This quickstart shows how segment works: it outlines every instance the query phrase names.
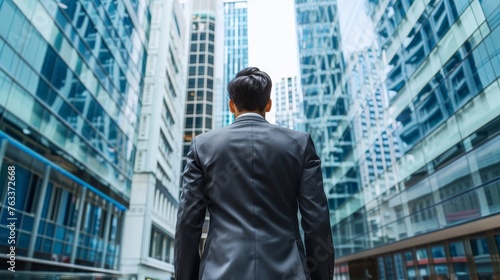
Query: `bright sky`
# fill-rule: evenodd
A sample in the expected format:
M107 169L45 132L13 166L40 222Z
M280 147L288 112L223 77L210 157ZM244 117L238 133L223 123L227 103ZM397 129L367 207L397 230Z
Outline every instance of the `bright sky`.
M286 77L298 75L298 61L294 6L294 0L248 0L248 25L249 47L249 66L257 67L270 75L274 85L283 77ZM271 123L275 123L275 111L273 109L266 117ZM274 93L274 86L273 91L271 98L273 99Z

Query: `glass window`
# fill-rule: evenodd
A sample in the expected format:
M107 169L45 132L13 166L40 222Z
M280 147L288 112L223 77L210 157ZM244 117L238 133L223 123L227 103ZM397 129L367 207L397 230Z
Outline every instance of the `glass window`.
M494 273L489 250L488 245L487 239L484 237L481 238L471 239L470 242L476 268L477 278L480 279L493 279Z
M423 249L420 249L416 250L416 255L418 266L419 275L424 279L427 279L430 275L429 267L429 263L427 251L424 247Z
M12 63L12 62L16 56L11 48L6 45L5 45L0 56L0 66L1 66L9 72L13 72L11 67Z
M0 13L0 35L6 38L9 32L11 24L14 18L16 10L14 6L10 0L6 0L1 6Z
M187 104L186 109L186 114L193 114L194 110L194 104Z
M407 251L406 253L405 251L405 256L407 271L407 279L411 280L415 280L417 279L416 276L415 264L414 260L413 253L412 251Z
M203 114L203 104L197 104L196 107L196 114L199 115Z
M196 124L195 128L202 128L203 126L202 127L203 123L203 118L201 117L196 117L196 122L195 126Z
M445 277L449 277L448 272L448 268L446 256L445 252L444 247L443 245L439 245L437 246L433 246L431 249L435 272L437 275Z
M212 118L207 117L205 120L205 128L208 129L212 129Z
M197 91L196 98L198 100L203 100L204 96L204 91Z
M404 272L403 260L402 255L398 253L394 255L394 262L395 266L396 274L397 279L405 279Z
M185 127L186 128L193 128L193 118L186 118Z
M200 79L197 80L197 87L200 88L204 88L204 84L205 80L200 78Z
M496 235L495 236L496 244L497 248L497 252L500 253L500 234Z
M388 280L393 280L397 279L395 277L394 268L392 260L391 255L386 255L384 259L385 259L386 275L386 276Z
M383 257L379 257L377 258L378 262L379 278L380 280L384 280L388 279L386 277L384 263L384 259Z
M465 251L464 246L462 241L458 242L450 243L449 247L451 256L452 256L453 267L456 279L464 280L466 279L470 279L466 255L465 256Z

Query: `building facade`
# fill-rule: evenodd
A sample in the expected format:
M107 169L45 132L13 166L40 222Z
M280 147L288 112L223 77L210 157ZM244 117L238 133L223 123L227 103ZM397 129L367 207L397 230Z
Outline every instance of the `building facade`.
M273 85L275 96L273 104L276 109L276 125L298 130L302 128L303 123L303 112L301 107L302 103L302 92L300 89L300 80L296 76L292 77L282 78Z
M183 166L185 166L185 157L188 151L193 137L213 129L215 121L215 108L218 101L216 86L217 81L221 78L219 75L221 67L219 57L223 54L217 51L216 45L221 41L223 35L216 31L221 29L218 25L222 24L222 2L218 0L206 1L200 0L193 2L190 34L191 34L189 54L185 118L183 156Z
M182 152L182 137L184 126L184 116L187 61L187 50L189 31L189 20L178 1L151 0L151 22L147 61L144 82L144 89L141 101L142 105L138 130L137 153L135 162L130 207L126 214L123 233L123 242L128 245L121 255L121 270L123 274L143 279L169 279L174 275L173 261L175 227L178 199Z
M303 107L305 118L305 124L304 129L311 134L318 154L322 160L322 168L325 188L330 208L335 209L345 201L350 195L346 190L334 187L333 173L339 168L347 168L350 163L346 163L346 155L353 145L348 141L334 141L334 139L343 137L339 124L347 119L346 89L342 86L342 75L344 67L344 62L340 46L340 29L336 1L326 0L296 0L295 4L299 60L299 66L301 85L303 93Z
M247 0L224 0L224 68L223 81L220 93L221 94L220 105L222 108L221 124L217 123L217 127L221 127L229 125L234 121L234 115L230 112L228 103L229 97L226 86L235 76L237 72L247 67L248 67L248 7Z
M130 205L133 168L137 146L137 125L140 111L151 16L148 3L143 1L102 1L98 4L91 1L35 1L31 2L2 0L0 4L0 190L0 249L5 252L15 247L15 269L20 273L32 271L54 271L59 275L72 272L99 273L112 276L120 274L120 256L123 251L122 231L125 212ZM1 257L3 265L12 257L2 253ZM9 242L8 236L14 236L15 243Z
M500 275L500 176L500 109L500 62L499 58L500 42L500 3L496 1L481 1L365 0L365 8L373 24L376 41L365 49L354 52L347 61L342 80L348 96L347 121L352 124L351 141L352 149L338 160L340 166L326 181L333 180L333 189L344 189L350 185L352 189L341 203L333 205L332 224L337 259L336 279L497 279ZM336 143L329 145L338 145L343 141L333 134Z

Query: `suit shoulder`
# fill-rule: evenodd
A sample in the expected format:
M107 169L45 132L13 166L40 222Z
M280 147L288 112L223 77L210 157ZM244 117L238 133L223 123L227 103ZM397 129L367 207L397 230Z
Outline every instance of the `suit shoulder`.
M222 127L224 128L218 128L205 132L194 137L194 138L196 141L196 143L203 143L207 141L215 139L213 138L216 137L220 137L226 133L227 127Z
M290 129L285 127L281 127L276 125L273 125L274 129L280 132L288 137L292 139L301 146L307 145L308 140L310 136L309 137L309 133L301 131Z
M307 138L309 137L309 133L301 131L290 129L288 128L275 125L274 125L275 127L284 133L289 135L297 139Z

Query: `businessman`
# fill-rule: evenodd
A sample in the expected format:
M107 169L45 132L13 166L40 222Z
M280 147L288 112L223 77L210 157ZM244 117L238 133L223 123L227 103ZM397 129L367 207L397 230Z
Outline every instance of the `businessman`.
M327 201L322 184L321 163L309 134L272 125L265 120L265 114L270 111L272 103L270 98L272 83L269 75L255 67L250 67L240 71L228 85L230 111L235 115L235 121L231 125L199 135L192 140L184 173L175 236L175 266L176 280L264 280L299 279L327 280L333 279L334 253ZM210 215L209 229L204 251L200 258L198 247L207 209ZM300 237L298 211L300 211L304 240Z

